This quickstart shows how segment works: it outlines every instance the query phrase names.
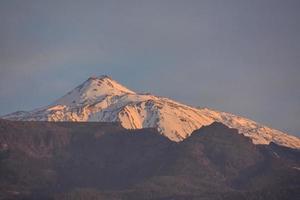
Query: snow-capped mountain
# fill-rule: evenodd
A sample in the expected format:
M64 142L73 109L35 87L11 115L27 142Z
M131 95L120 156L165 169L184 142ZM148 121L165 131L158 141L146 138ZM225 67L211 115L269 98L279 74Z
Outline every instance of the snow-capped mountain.
M180 141L186 138L195 130L205 125L208 125L216 121L224 124L232 128L238 129L240 133L252 139L253 143L258 144L267 144L271 142L294 148L300 148L300 139L296 137L281 132L259 124L251 120L228 113L213 110L205 108L201 109L185 105L167 98L146 94L137 93L121 85L107 76L102 76L98 77L92 77L53 103L48 106L33 110L28 112L20 111L1 117L9 120L44 121L90 121L113 122L120 122L123 127L130 129L136 129L154 127L162 134L174 141Z

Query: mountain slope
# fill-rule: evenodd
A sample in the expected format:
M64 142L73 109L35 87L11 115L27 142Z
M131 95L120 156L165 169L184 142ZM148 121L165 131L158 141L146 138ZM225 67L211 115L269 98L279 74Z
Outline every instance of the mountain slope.
M0 199L30 199L69 200L84 199L129 200L194 199L209 199L213 200L222 199L275 199L299 199L300 191L300 154L299 150L279 146L274 144L264 145L254 145L249 139L237 133L236 129L231 129L220 123L214 123L197 130L187 139L181 142L174 142L161 135L154 129L126 130L116 123L70 122L28 122L0 120Z
M216 122L221 122L230 127L237 129L246 136L251 138L255 144L267 144L271 142L282 145L295 148L300 148L300 139L295 137L267 127L259 124L251 120L228 113L216 111L207 108L201 109L196 108L179 103L170 99L149 94L142 94L134 92L121 85L107 76L102 76L98 77L92 77L74 89L64 96L48 106L33 110L29 112L21 111L10 114L2 117L5 119L32 121L89 121L112 122L120 122L122 126L129 129L152 128L156 128L162 134L174 141L180 141L186 138L195 130L203 126Z

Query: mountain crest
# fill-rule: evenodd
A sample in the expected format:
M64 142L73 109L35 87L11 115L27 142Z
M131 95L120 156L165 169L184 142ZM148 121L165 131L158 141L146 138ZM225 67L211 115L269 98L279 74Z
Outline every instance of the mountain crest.
M103 75L99 76L92 76L86 80L86 81L69 92L64 96L57 100L52 104L50 105L59 105L74 106L78 106L90 104L100 101L104 98L108 96L117 95L130 94L134 94L136 93L132 91L117 82L110 77L106 75Z

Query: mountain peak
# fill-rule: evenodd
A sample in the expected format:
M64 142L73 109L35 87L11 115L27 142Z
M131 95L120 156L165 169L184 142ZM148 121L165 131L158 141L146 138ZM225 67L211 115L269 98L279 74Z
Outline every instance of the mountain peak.
M172 140L176 141L180 141L188 137L194 131L202 127L215 122L210 128L228 130L223 124L231 128L237 129L236 133L239 133L252 139L253 143L258 144L267 144L271 142L282 145L295 148L300 148L300 139L294 136L289 135L262 125L248 119L228 113L213 110L204 108L204 109L195 108L172 100L167 98L146 94L136 93L106 75L100 76L93 76L50 105L27 112L16 112L2 117L10 120L53 121L88 121L111 122L118 122L125 128L130 129L155 128L162 134Z
M111 76L105 75L101 75L97 76L90 76L88 80L95 80L99 79L102 80L106 79L113 80Z
M90 104L94 103L103 99L104 97L112 95L134 94L136 93L132 91L111 78L111 77L106 75L103 75L99 76L93 76L89 77L86 81L81 84L53 103L52 105L61 105L74 106Z

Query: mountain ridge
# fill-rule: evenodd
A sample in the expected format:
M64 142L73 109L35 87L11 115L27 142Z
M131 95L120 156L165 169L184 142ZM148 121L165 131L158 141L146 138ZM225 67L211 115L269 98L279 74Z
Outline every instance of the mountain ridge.
M190 136L193 131L204 126L216 121L223 123L229 127L238 129L240 133L252 139L253 143L258 144L266 144L273 142L285 146L296 148L300 148L300 139L277 130L264 126L249 119L231 114L206 108L197 108L183 104L168 98L153 95L146 93L137 93L120 84L108 76L91 77L59 99L47 106L27 112L21 111L3 116L3 119L33 121L89 121L112 122L120 122L123 127L129 129L155 128L163 135L174 141L181 141Z
M130 200L149 200L176 199L180 200L203 199L217 200L222 199L245 199L249 200L264 199L298 199L300 192L299 150L280 146L272 143L268 145L254 145L249 138L237 134L237 130L216 122L194 131L192 135L184 141L174 142L160 134L156 129L150 129L128 130L116 123L92 122L55 122L33 121L18 121L0 120L0 199L18 200L22 199L75 200L83 199Z

